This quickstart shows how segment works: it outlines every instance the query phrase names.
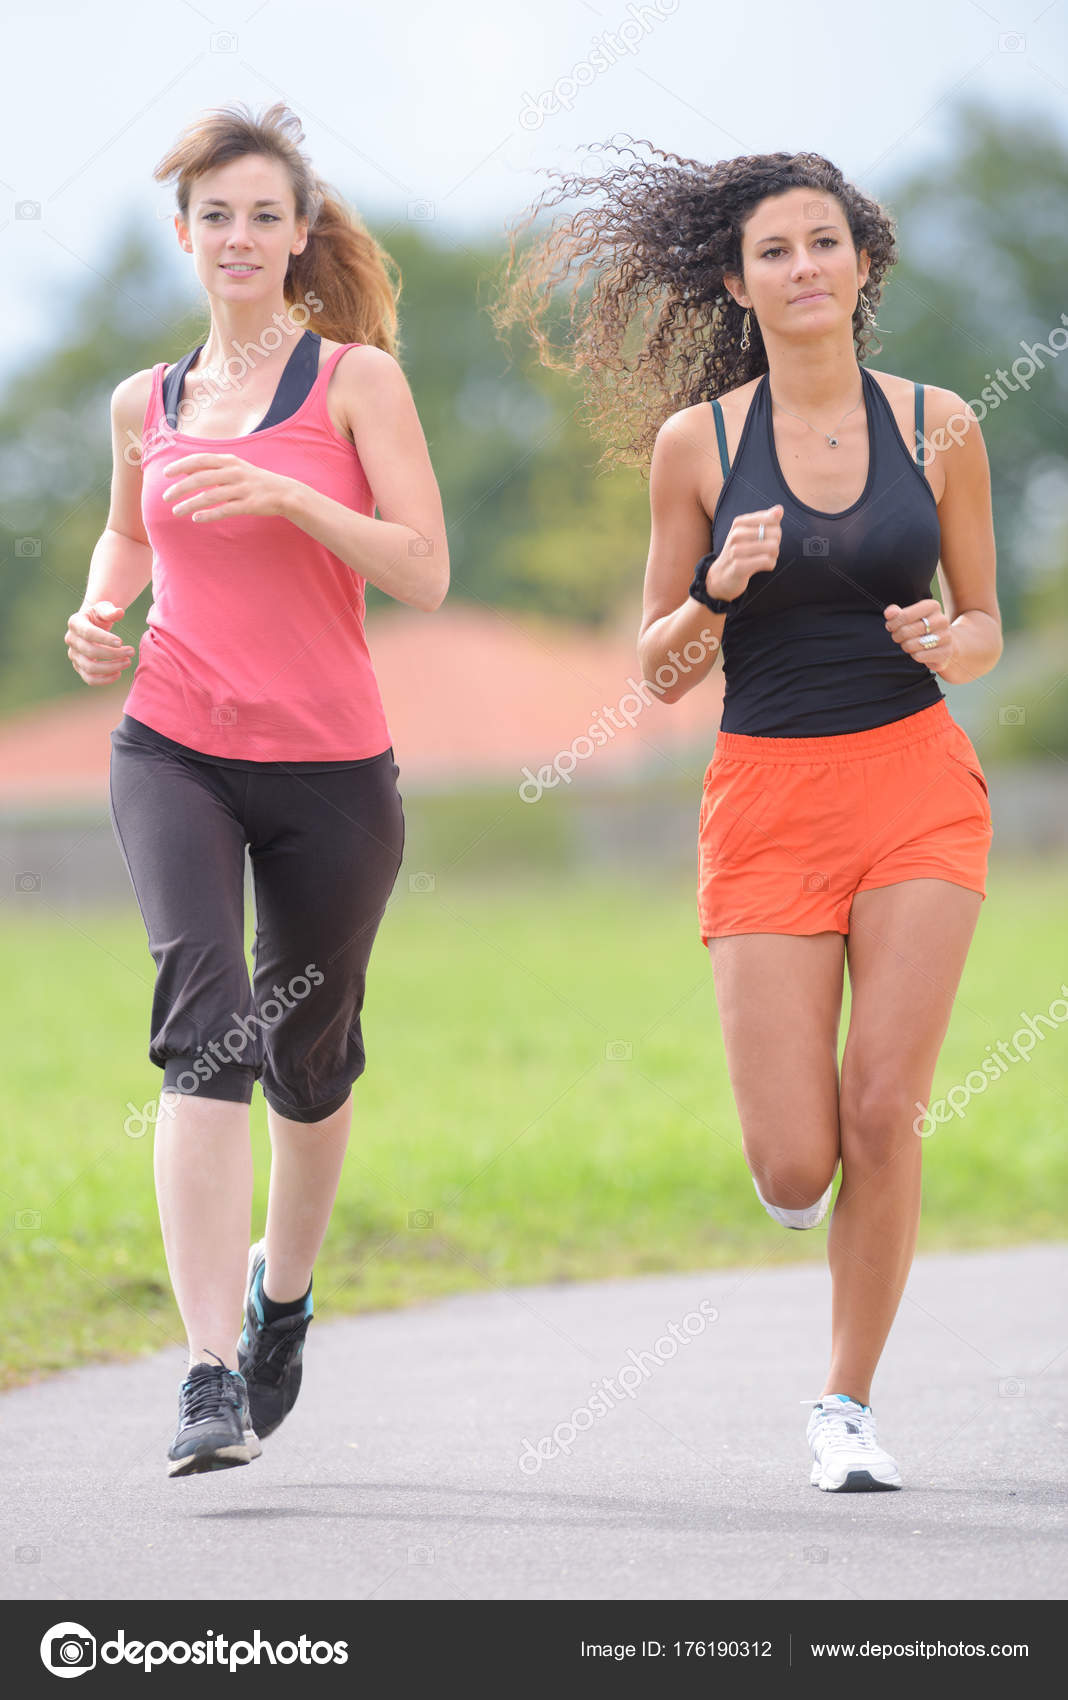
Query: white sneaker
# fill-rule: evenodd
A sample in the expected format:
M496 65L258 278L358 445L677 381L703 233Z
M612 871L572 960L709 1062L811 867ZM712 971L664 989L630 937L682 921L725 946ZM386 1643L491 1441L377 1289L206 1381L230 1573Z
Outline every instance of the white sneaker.
M844 1394L829 1394L816 1401L800 1401L813 1406L805 1432L814 1458L809 1482L826 1491L880 1491L902 1487L901 1479L895 1460L877 1443L874 1418L870 1406L860 1404Z
M769 1215L782 1226L794 1229L807 1229L815 1227L822 1221L828 1210L834 1186L834 1177L822 1197L809 1207L802 1209L793 1209L776 1206L767 1202L762 1196L753 1176L754 1188L761 1203Z

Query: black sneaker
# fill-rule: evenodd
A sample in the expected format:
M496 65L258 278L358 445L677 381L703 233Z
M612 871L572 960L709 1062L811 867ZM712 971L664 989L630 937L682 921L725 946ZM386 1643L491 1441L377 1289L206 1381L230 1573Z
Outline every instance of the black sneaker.
M247 1464L263 1450L250 1418L248 1394L242 1374L226 1368L221 1359L214 1363L199 1362L192 1365L180 1389L178 1428L168 1452L170 1476L187 1475Z
M310 1288L303 1310L268 1323L264 1320L262 1285L265 1262L264 1240L250 1247L244 1326L237 1347L238 1365L247 1385L251 1415L256 1433L264 1439L275 1431L296 1402L302 1379L302 1356L307 1329L314 1313Z

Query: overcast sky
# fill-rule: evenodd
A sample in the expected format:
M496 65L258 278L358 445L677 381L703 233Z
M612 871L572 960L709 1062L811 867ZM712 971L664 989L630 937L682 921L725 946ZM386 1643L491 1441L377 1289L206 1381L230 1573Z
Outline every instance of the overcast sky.
M826 154L868 193L887 194L903 171L927 160L935 170L948 140L951 102L962 93L985 99L1005 112L1046 113L1068 132L1067 0L982 4L975 0L899 0L872 6L848 0L805 6L766 0L727 5L701 0L472 0L460 5L414 0L370 7L314 0L295 6L276 0L159 0L135 5L113 0L40 0L5 18L5 96L0 113L0 304L4 308L0 372L63 337L69 297L87 267L105 276L122 218L137 211L178 268L193 265L176 247L171 188L153 183L151 170L185 124L201 110L238 99L260 107L282 98L301 116L313 164L376 226L397 218L430 219L438 234L502 233L545 184L536 167L581 165L583 144L626 132L683 155L711 160L752 152L811 149Z

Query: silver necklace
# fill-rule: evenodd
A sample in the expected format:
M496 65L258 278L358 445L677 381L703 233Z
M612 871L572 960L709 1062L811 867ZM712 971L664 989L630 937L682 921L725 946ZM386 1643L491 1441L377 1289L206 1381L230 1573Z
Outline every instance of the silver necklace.
M863 382L862 380L861 396L842 418L832 433L819 433L824 435L829 447L834 448L838 446L839 440L836 434L844 420L860 405L864 398ZM780 401L773 404L780 407L784 411L807 425L809 429L817 429L791 410L787 408Z

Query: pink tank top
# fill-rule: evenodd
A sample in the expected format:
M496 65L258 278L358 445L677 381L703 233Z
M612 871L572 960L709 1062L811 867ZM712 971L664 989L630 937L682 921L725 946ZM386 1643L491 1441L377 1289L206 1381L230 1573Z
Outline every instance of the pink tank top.
M354 510L373 517L375 502L355 447L336 430L325 403L330 373L352 342L330 353L302 405L289 419L238 438L199 438L170 428L163 412L162 386L166 362L155 365L142 442L142 514L153 552L152 602L124 712L176 741L207 754L257 761L357 760L384 752L391 739L364 632L365 579L288 519L235 515L194 524L190 514L175 515L162 492L178 478L162 469L180 457L198 453L228 453L300 481Z

